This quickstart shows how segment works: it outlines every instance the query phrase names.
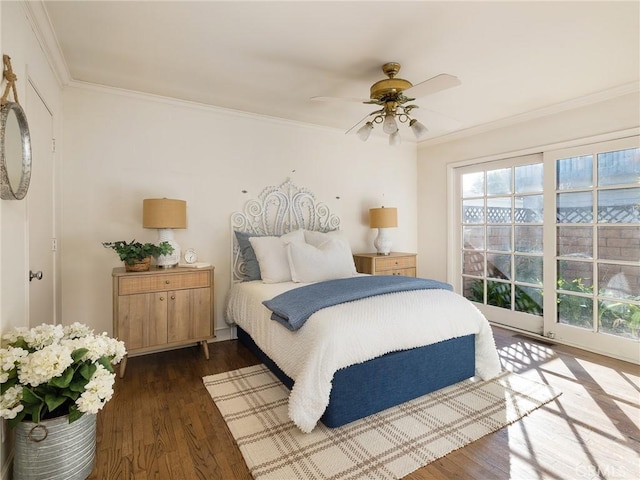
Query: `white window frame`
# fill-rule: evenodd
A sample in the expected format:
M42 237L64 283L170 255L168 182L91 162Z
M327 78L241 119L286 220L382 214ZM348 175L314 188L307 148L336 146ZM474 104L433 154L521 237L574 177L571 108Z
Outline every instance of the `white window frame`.
M456 184L458 168L473 165L478 165L542 152L544 165L544 186L553 185L552 191L545 192L544 209L544 228L543 239L545 251L543 255L545 267L543 287L545 292L552 288L553 295L545 295L542 337L553 337L554 342L570 345L635 363L640 365L640 349L637 342L607 334L585 332L556 323L557 307L555 302L556 270L555 254L556 250L555 197L555 159L566 158L565 152L578 151L592 144L610 142L607 146L606 151L628 148L640 145L640 127L630 129L540 146L536 146L518 151L449 163L447 167L447 189L448 193L447 212L448 223L447 230L447 281L453 285L456 292L462 293L460 246L460 213L457 209L460 193ZM488 311L486 315L490 323L499 323L492 320L493 312ZM501 322L501 326L518 330ZM492 310L503 310L493 306Z
M461 243L462 228L462 209L460 204L461 198L461 183L458 179L461 173L468 173L534 164L543 162L543 154L530 154L530 155L514 157L458 167L455 172L455 192L456 204L454 215L454 224L453 241L452 245L458 246L458 254L455 258L455 267L458 274L453 278L448 278L457 292L463 292L462 266ZM479 303L475 303L481 312L494 323L523 330L532 333L543 334L543 321L541 316L534 315L509 309ZM517 226L513 221L503 225L512 227ZM513 245L514 239L512 234L512 250L510 255L514 255ZM510 194L504 196L518 196L514 191ZM515 283L515 277L509 283ZM516 273L512 271L512 276Z
M544 291L553 293L546 294L544 300L544 331L546 336L562 343L634 362L640 364L640 343L635 341L610 334L599 332L597 323L595 318L593 329L586 329L568 325L557 322L556 284L557 272L556 237L556 191L555 186L556 160L583 155L593 155L595 163L598 153L628 149L640 146L640 140L637 136L604 142L598 142L581 146L544 152L545 172L545 187L550 183L555 188L545 196L544 207L544 239L545 245L553 245L553 249L545 247L544 256L545 273L544 282ZM598 261L596 245L594 245L593 261L589 262L593 265ZM597 216L594 220L594 225L597 225Z

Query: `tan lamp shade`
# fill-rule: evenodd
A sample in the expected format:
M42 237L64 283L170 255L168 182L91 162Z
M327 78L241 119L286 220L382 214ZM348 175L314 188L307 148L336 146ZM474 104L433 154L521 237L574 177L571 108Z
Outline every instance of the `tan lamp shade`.
M397 208L387 208L384 207L380 208L370 208L370 228L388 228L397 227Z
M143 228L149 228L165 229L172 228L186 228L186 201L174 199L163 198L159 199L143 199Z

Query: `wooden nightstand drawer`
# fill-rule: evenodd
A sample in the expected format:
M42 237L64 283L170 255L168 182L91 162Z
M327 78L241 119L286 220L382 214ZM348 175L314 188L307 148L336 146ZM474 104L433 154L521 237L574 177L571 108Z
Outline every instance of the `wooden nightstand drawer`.
M363 273L377 275L399 275L416 277L416 254L412 253L391 252L388 256L383 256L372 253L354 254L354 262L359 273Z
M138 275L119 278L119 295L127 295L172 290L185 289L203 287L209 287L211 284L210 272L206 271L200 272L177 274Z
M403 257L381 257L375 260L376 272L380 272L388 270L414 268L416 267L416 263L415 256L410 257L407 256Z
M394 269L390 270L380 271L375 274L379 275L396 275L403 276L416 277L416 269L414 268L405 268L403 269Z

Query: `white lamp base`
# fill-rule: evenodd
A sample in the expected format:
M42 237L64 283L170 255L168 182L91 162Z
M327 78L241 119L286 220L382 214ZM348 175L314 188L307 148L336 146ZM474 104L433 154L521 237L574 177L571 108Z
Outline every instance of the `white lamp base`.
M173 233L173 229L158 229L159 244L164 241L169 243L174 249L173 253L169 255L161 255L156 258L156 264L158 268L171 268L178 265L181 255L180 247L174 239Z
M389 232L390 228L379 228L377 237L374 241L374 245L377 251L377 255L389 255L391 251L392 243Z

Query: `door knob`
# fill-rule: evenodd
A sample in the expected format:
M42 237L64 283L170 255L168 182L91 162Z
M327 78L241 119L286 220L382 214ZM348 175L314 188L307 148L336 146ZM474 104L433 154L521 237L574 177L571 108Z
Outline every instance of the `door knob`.
M29 279L30 283L35 277L37 280L41 280L43 277L43 272L41 271L34 272L31 270L30 269L29 275Z

